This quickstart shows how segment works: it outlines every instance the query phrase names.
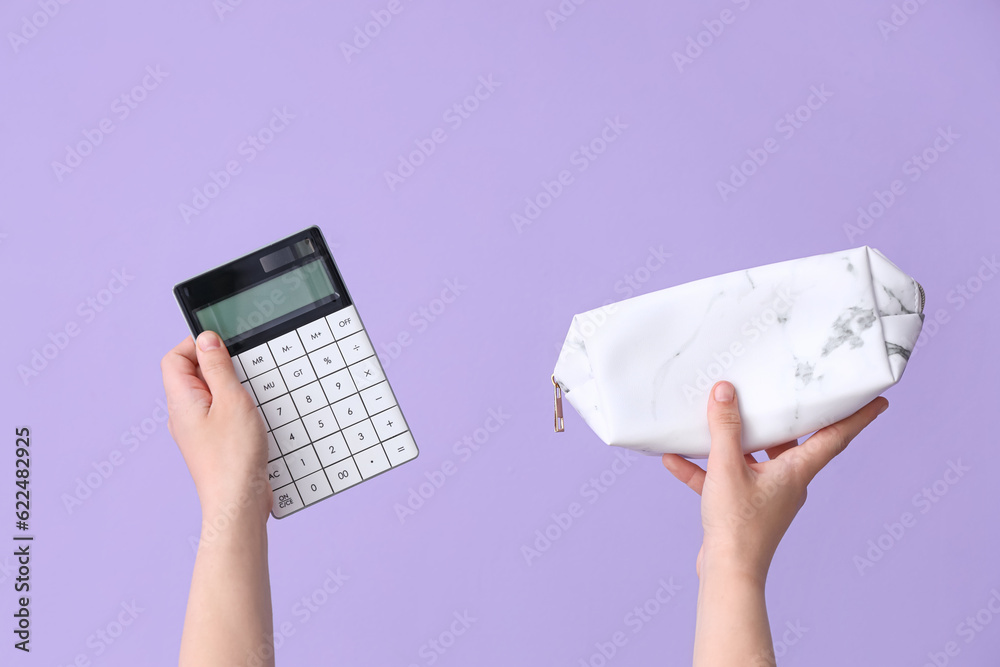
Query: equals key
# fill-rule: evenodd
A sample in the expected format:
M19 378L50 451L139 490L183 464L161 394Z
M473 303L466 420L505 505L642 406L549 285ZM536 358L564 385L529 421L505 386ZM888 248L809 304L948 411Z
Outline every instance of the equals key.
M394 437L383 443L390 462L392 466L396 466L413 459L418 455L418 451L411 434L408 431Z

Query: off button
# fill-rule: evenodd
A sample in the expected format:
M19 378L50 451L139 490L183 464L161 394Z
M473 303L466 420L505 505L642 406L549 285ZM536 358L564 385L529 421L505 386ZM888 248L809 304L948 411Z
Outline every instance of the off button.
M354 306L352 305L325 317L336 340L339 340L345 337L362 330L362 326Z

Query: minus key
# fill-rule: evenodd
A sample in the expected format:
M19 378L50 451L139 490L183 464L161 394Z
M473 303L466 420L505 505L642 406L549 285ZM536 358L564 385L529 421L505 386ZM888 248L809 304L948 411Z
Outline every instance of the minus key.
M369 415L374 415L396 405L396 400L386 380L379 383L360 392L365 407Z

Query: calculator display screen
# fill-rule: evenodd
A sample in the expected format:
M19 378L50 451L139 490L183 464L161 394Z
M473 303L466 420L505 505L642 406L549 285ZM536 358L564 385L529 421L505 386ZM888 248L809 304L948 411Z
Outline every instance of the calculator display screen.
M226 342L270 322L283 319L289 314L318 302L338 295L322 259L317 259L193 312L203 329L216 331Z

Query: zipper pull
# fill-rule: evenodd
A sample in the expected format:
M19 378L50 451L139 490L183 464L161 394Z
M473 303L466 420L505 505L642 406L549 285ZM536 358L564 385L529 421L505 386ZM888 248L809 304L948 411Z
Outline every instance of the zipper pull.
M564 432L564 424L562 402L562 390L558 383L557 383L553 373L551 380L554 387L554 428L555 432Z

